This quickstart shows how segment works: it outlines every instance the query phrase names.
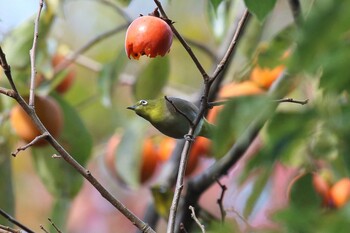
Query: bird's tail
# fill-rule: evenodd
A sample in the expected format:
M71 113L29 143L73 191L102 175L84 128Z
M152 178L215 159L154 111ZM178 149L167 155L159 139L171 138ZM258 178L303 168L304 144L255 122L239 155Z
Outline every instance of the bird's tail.
M199 132L198 136L202 136L207 138L210 139L213 137L214 131L216 126L210 123L204 118L203 121L201 128Z

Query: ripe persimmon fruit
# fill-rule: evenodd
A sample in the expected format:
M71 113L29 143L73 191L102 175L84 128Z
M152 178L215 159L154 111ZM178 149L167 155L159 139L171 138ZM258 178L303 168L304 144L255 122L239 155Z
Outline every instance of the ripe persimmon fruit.
M58 137L63 129L63 114L61 108L54 98L48 96L35 96L35 111L39 118L50 133L54 137ZM11 112L10 119L11 124L14 130L19 137L28 143L35 139L36 136L42 135L32 120L26 112L22 108L18 103L13 108ZM36 143L32 146L42 146L47 144L47 140L41 139ZM25 99L29 99L26 96Z
M159 159L162 163L163 162L167 161L170 157L176 145L176 140L172 138L166 137L164 137L161 141L159 145ZM197 143L195 142L194 142L190 151L189 159L188 160L185 175L187 176L191 174L196 168L198 164L199 160L199 156L203 153L203 149L199 144L195 145ZM196 142L197 140L202 137L197 137Z
M259 66L254 67L252 71L250 76L250 80L254 82L260 86L260 87L268 90L273 83L281 74L285 67L284 65L279 65L279 66L272 68L263 68Z
M158 149L151 138L146 138L143 143L140 156L141 156L140 176L139 177L140 183L143 184L151 178L155 171L159 160ZM123 182L123 181L116 168L116 163L117 163L115 155L117 149L120 141L120 135L116 134L107 141L106 151L104 159L107 170L111 173L112 176Z
M65 76L62 80L55 88L55 89L58 93L62 94L68 91L71 87L75 79L76 75L76 73L74 69L71 68L73 67L68 67L68 70ZM52 58L52 62L51 60L52 65L54 68L64 60L64 56L60 54L55 54Z
M262 89L255 83L253 81L247 80L248 81L240 82L241 83L233 82L229 83L223 86L219 91L217 100L224 100L230 98L241 96L257 95L260 94L264 93L264 90ZM209 110L207 117L207 120L211 123L215 124L216 119L217 115L219 112L223 107L224 106L216 106Z
M125 44L125 50L128 58L132 57L138 60L140 56L145 55L149 57L153 58L159 55L162 56L169 52L173 39L172 31L169 25L162 19L158 17L154 16L141 16L133 21L129 26L126 33Z
M141 166L140 179L141 183L143 183L150 179L151 177L154 173L156 169L158 163L159 157L158 152L158 148L157 146L152 139L152 138L149 137L144 140L143 144L142 153L142 162Z
M338 208L342 207L349 201L350 197L350 179L348 178L342 178L333 185L330 190L330 196L334 205L334 207Z

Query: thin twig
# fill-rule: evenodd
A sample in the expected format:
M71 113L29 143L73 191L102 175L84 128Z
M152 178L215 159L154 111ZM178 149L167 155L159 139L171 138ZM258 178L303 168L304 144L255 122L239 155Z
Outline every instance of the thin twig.
M55 154L54 153L51 157L55 159L59 159L63 157L62 156Z
M14 92L16 93L18 92L16 86L13 81L11 70L10 64L9 66L6 59L6 56L3 51L0 45L0 64L3 69L6 76L7 77L11 87ZM11 96L9 97L13 97L15 96Z
M0 210L0 215L1 215L7 219L9 221L15 225L19 227L28 233L34 233L34 231L33 231L26 226L21 223L11 216L1 209Z
M198 218L196 216L195 211L193 206L189 206L189 208L191 211L191 216L193 220L194 218L194 220L199 227L201 229L202 233L205 233L205 229L204 225L202 225Z
M305 105L307 104L309 100L307 99L306 99L302 101L298 100L294 100L293 98L284 98L282 99L276 100L276 102L281 103L294 103L298 104Z
M1 87L0 88L0 93L8 96L13 98L15 96L15 92L13 90Z
M247 219L244 218L237 210L233 208L230 208L225 211L229 212L233 212L237 217L238 215L238 218L242 220L245 224L247 228L252 229L252 227L247 220Z
M43 225L40 225L40 229L46 233L48 233L50 232L46 230Z
M39 7L37 16L35 21L34 28L34 32L33 43L32 47L29 52L30 56L31 64L31 72L29 100L29 106L33 107L34 105L35 86L36 82L35 83L36 75L36 66L35 68L36 52L37 44L39 33L39 23L40 17L44 2L42 1L44 0L39 0Z
M16 151L11 153L12 156L15 157L16 157L19 152L22 151L26 150L27 149L35 144L39 141L48 137L49 135L49 133L45 132L44 133L40 135L35 137L32 141L25 145L17 148Z
M221 221L223 224L226 216L226 212L223 205L223 201L224 195L227 190L227 187L225 185L221 184L221 182L217 179L216 181L221 188L222 192L221 190L221 194L219 198L218 200L217 198L217 202L219 206L221 215Z
M190 118L175 105L167 96L164 96L165 100L168 102L174 107L175 111L181 115L186 118L186 119L189 123L192 128L193 124L193 123Z
M239 39L242 35L242 30L244 27L250 16L250 14L248 10L246 8L243 14L243 15L238 23L237 28L229 46L224 56L221 61L218 65L209 81L211 83L215 81L215 80L227 64L227 62L232 54L236 48L236 45Z
M205 53L215 62L217 62L218 58L216 54L209 48L204 44L189 38L185 37L183 37L185 41L187 41L188 44L194 47L196 47Z
M48 220L56 231L58 233L62 233L62 232L50 218L48 218Z
M0 225L0 229L4 230L6 233L8 232L15 233L21 233L21 231L16 229L11 228L8 226Z

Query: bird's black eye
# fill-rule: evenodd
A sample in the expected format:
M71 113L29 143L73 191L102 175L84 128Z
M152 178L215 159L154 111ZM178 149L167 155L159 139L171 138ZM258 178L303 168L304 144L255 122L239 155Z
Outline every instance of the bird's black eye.
M144 106L145 106L149 103L145 100L140 100L140 104Z

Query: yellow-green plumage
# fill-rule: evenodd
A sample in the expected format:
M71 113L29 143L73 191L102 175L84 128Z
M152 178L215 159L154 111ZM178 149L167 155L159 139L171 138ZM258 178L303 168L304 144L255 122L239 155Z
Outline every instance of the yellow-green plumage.
M193 103L179 98L172 97L162 98L152 100L140 100L133 106L127 108L135 111L136 114L142 117L148 121L156 128L161 132L166 135L175 138L183 138L188 132L190 127L190 123L189 121L193 122L197 116L199 110ZM209 123L204 117L199 124L196 131L196 135L207 137L209 138L214 126Z

